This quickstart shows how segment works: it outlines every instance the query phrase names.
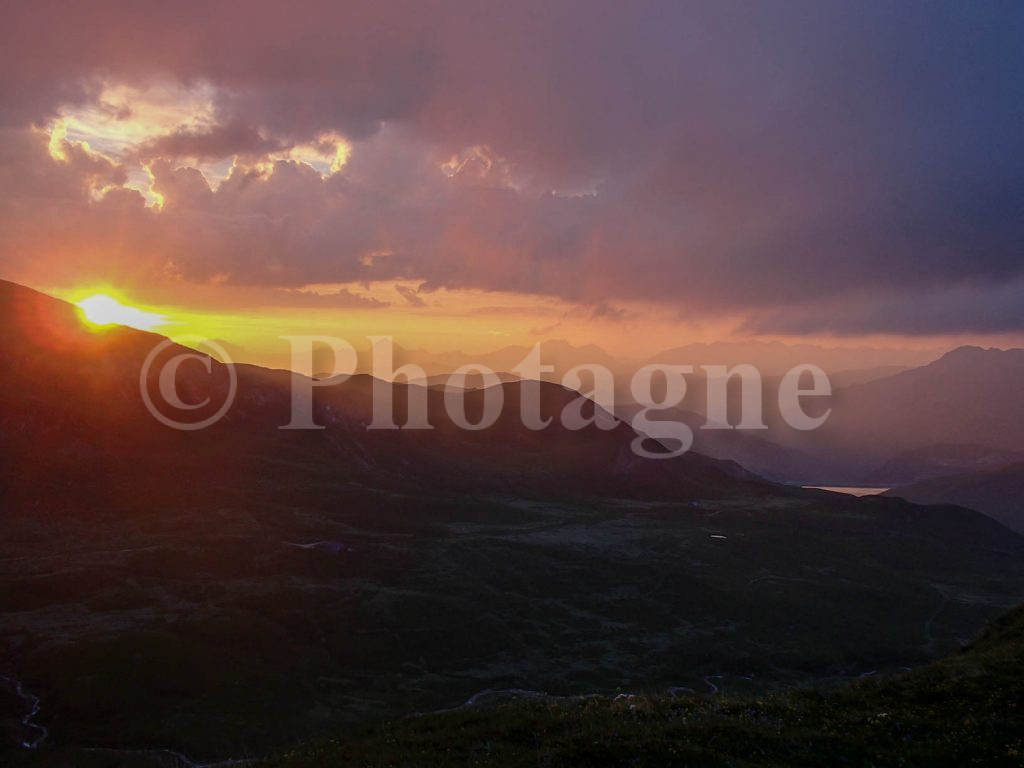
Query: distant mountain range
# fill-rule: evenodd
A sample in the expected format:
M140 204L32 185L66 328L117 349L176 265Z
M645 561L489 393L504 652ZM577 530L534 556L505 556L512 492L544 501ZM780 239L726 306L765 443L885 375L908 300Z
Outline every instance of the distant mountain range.
M923 365L937 358L943 352L938 349L915 349L872 347L828 347L812 344L788 344L780 342L738 342L695 343L663 351L647 359L644 363L688 364L696 366L711 365L735 366L742 363L755 365L764 377L781 376L797 365L814 364L833 376L847 379L850 383L858 379L864 380L894 373L898 370Z
M700 375L688 376L687 395L682 405L664 414L677 414L694 427L697 448L711 456L729 456L753 472L776 480L811 485L864 485L889 486L947 474L1001 466L1024 456L1024 400L1017 394L1024 390L1024 351L961 347L926 365L893 373L877 369L862 375L854 372L831 376L832 395L804 399L804 408L815 417L830 411L828 419L821 428L806 433L793 429L782 418L778 405L779 377L762 377L761 403L767 430L745 431L702 430L709 382ZM729 423L738 423L741 405L739 378L727 383ZM625 415L632 415L639 407L627 402L618 408Z
M933 361L943 353L941 349L910 349L875 347L828 347L812 344L786 344L779 342L731 342L695 343L663 351L648 357L617 357L595 344L578 346L561 339L541 340L543 363L554 366L555 371L544 376L559 381L564 373L577 365L598 364L612 371L624 384L622 392L627 394L629 377L641 366L655 363L692 365L697 373L702 373L700 366L752 364L767 378L782 376L795 365L811 363L825 370L839 387L886 376ZM500 374L509 374L532 350L532 346L510 345L497 350L473 353L459 351L433 352L420 349L406 349L396 342L394 349L394 366L411 363L422 368L427 377L445 378L454 370L467 363L481 364ZM359 355L358 373L373 373L368 345L350 338ZM316 371L326 370L332 360L328 349L316 354ZM230 346L228 351L239 360L246 359L246 351Z
M832 372L833 395L811 407L833 409L824 427L811 433L797 433L780 420L775 399L779 378L765 373L763 399L767 432L739 432L698 430L707 395L700 369L691 377L686 400L674 411L695 430L698 451L718 459L733 459L749 471L775 480L811 484L901 484L931 475L981 468L976 453L992 455L991 467L1024 450L1024 406L1017 394L1024 386L1024 351L962 347L920 367L902 370L891 361L909 359L907 350L859 350L864 362L880 363L881 367ZM22 379L27 390L36 391L38 377L55 377L77 364L92 365L97 356L105 357L102 373L121 394L155 337L125 328L95 334L80 326L74 308L7 282L2 287L6 304L32 305L41 318L34 327L23 317L10 317L8 361L34 357L17 346L33 347L41 337L62 340L66 347L53 357L36 356L30 369L12 371L6 398L18 396L15 386ZM848 362L847 350L772 343L736 344L694 344L665 352L652 359L702 365L751 359L769 367L810 360L823 364ZM267 406L259 416L246 410L248 402L266 400L286 422L288 374L240 364L237 368L241 389L239 407L231 418L267 424ZM349 424L368 422L369 414L355 411L355 402L368 409L369 378L357 376L340 386L315 390L317 413L328 409L332 433ZM547 342L544 357L563 369L586 361L615 367L618 363L597 347L576 348L564 342ZM478 360L501 373L507 400L518 400L517 377L507 372L530 351L525 347L507 347ZM454 360L426 357L428 377L423 383L438 391L430 399L433 417L447 422L442 393ZM458 463L460 454L478 458L478 446L454 431L444 438L452 441L450 462ZM554 382L543 387L550 412L565 404L566 392ZM396 438L363 434L358 450L374 453L369 444L387 444ZM592 435L596 441L614 441L619 449L630 439L628 427L612 436ZM70 398L75 386L56 381L44 391ZM960 459L942 458L943 446L977 446L960 450ZM737 413L739 388L736 380L730 384L730 413ZM397 350L395 364L423 361L423 357ZM403 450L417 451L418 436L402 435ZM627 418L638 409L628 398L616 408ZM928 452L936 453L934 473L923 469ZM628 392L628 372L620 375L617 392ZM406 400L404 385L396 384L396 401ZM596 444L588 450L614 455L610 444L598 449ZM388 456L377 451L376 466L387 465ZM137 428L145 432L154 426L143 421ZM468 394L468 409L480 396ZM735 468L720 467L725 474L735 473ZM421 459L429 466L432 450ZM524 433L521 438L529 445L532 436ZM54 403L55 413L68 406ZM96 415L110 409L96 407Z
M805 399L804 407L812 417L830 413L822 427L805 433L792 428L782 419L778 404L779 377L763 377L761 401L767 430L747 432L746 436L776 447L773 455L759 449L754 455L738 447L744 440L737 437L735 458L750 470L776 479L811 485L890 486L941 475L997 467L1024 456L1024 378L1024 350L983 349L969 346L955 349L926 365L860 381L855 374L831 377L832 395ZM682 410L703 414L707 400L707 382L699 376L691 377ZM739 420L741 387L737 377L728 382L729 421L734 424ZM716 448L705 445L704 451L719 456ZM796 474L789 473L788 467L798 467Z
M926 453L941 454L943 446L973 445L975 453L1012 454L1024 451L1024 377L1024 351L961 347L924 366L837 390L831 398L832 413L825 425L816 431L800 434L784 430L773 430L770 438L828 461L840 484L860 484L888 472L888 479L910 480L918 469L908 466L902 476L892 471L899 468L902 456ZM961 452L961 459L969 469L973 454Z

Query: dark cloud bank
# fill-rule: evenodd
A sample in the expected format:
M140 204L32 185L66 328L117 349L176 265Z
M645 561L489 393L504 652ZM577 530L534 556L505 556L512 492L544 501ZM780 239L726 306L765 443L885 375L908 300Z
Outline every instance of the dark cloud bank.
M23 3L12 8L0 35L0 249L0 265L10 272L40 255L88 247L111 271L292 288L311 283L402 278L422 281L421 291L398 297L414 305L440 286L547 293L602 308L608 298L670 302L686 313L740 313L760 332L907 332L1024 331L1024 5L1017 3L560 3ZM103 84L211 86L217 123L206 131L179 129L148 139L134 158L112 163L78 150L58 164L46 153L46 137L30 128L95 99ZM353 145L344 170L327 177L300 163L279 161L273 174L238 171L216 189L183 159L255 158L336 133ZM120 189L126 165L140 158L149 163L164 209L146 209L137 193Z

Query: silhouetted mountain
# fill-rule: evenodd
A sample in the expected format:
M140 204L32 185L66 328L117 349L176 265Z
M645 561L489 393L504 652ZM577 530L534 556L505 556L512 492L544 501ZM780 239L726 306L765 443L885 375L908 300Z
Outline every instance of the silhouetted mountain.
M492 393L468 389L463 396L466 419L477 422L487 397L500 397L504 404L496 424L480 431L463 430L451 420L443 391L428 390L425 399L431 430L367 430L373 418L374 379L358 374L336 385L313 390L313 422L326 428L304 434L278 428L290 421L291 388L301 377L294 373L236 364L238 394L228 413L199 441L162 426L145 409L139 390L139 377L146 357L162 338L128 328L86 329L73 306L9 283L0 286L0 315L7 333L0 363L5 382L0 423L0 432L19 458L8 469L8 479L28 487L68 461L80 469L81 454L104 460L160 455L162 466L177 459L186 444L188 454L213 449L234 465L255 451L315 450L316 460L365 478L382 474L381 483L415 481L462 491L497 491L545 495L614 495L681 499L709 498L763 491L768 485L744 474L732 462L717 462L693 453L674 459L655 461L637 458L630 446L636 435L626 423L607 431L592 425L576 431L563 428L560 413L580 396L556 384L508 382ZM190 416L195 422L215 411L227 396L228 368L213 361L210 376L196 360L181 367L183 399L191 403L210 402ZM519 411L523 386L539 387L540 419L552 419L549 428L533 431L523 424ZM407 405L421 387L377 382L391 391L396 425L407 422ZM162 364L185 348L169 347L152 364L146 387L155 394ZM583 410L590 416L595 406L587 400Z
M985 513L1011 530L1024 533L1024 461L996 469L937 478L891 489L886 495L904 498L913 502L924 504L944 503L955 504Z

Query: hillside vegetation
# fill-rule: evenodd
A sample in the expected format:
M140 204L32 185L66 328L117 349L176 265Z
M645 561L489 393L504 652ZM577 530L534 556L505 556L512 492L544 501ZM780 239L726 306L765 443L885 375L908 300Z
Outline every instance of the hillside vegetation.
M571 700L520 699L484 708L475 707L396 721L352 739L290 754L270 763L278 768L332 768L336 766L627 766L703 765L741 766L902 765L915 766L1024 765L1024 607L994 621L976 641L948 659L887 679L868 678L834 688L801 690L755 698L705 695L599 697Z

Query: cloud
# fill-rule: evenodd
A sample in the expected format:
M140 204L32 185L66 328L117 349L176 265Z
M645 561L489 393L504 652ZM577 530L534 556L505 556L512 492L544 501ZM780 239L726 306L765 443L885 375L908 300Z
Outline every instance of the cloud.
M285 145L280 141L264 136L257 127L238 120L200 130L193 128L178 128L170 133L145 141L137 151L138 156L145 158L157 157L164 158L190 158L200 160L220 159L240 155L250 157L260 157L284 149Z
M934 332L991 328L1024 330L1024 317L995 287L1024 280L1024 150L1022 7L935 4L926 15L911 6L798 4L784 8L714 4L578 2L513 4L310 2L297 9L269 2L172 5L154 2L70 4L41 2L16 6L0 32L0 217L0 266L10 275L126 275L295 290L310 284L399 280L419 283L418 293L398 291L410 305L440 287L552 295L588 306L595 317L614 319L622 302L652 302L699 317L744 316L751 329L846 332ZM53 159L38 128L63 117L73 129L64 159Z
M852 335L886 333L917 335L969 333L992 334L1019 332L1024 326L1024 278L1019 277L1009 282L972 280L948 285L941 285L911 293L889 292L852 298L825 306L819 305L800 305L787 309L776 308L747 320L746 330L755 333L805 334L825 331L838 335Z
M356 309L371 309L389 306L388 303L369 296L359 295L347 289L321 292L299 289L275 289L269 296L261 297L261 306L314 307L322 307Z
M403 299L407 302L409 306L416 307L421 307L425 306L425 302L418 294L417 290L405 285L397 284L395 289Z
M607 302L601 301L591 307L589 313L590 318L595 319L609 319L618 321L626 318L629 314L623 309L614 307Z

